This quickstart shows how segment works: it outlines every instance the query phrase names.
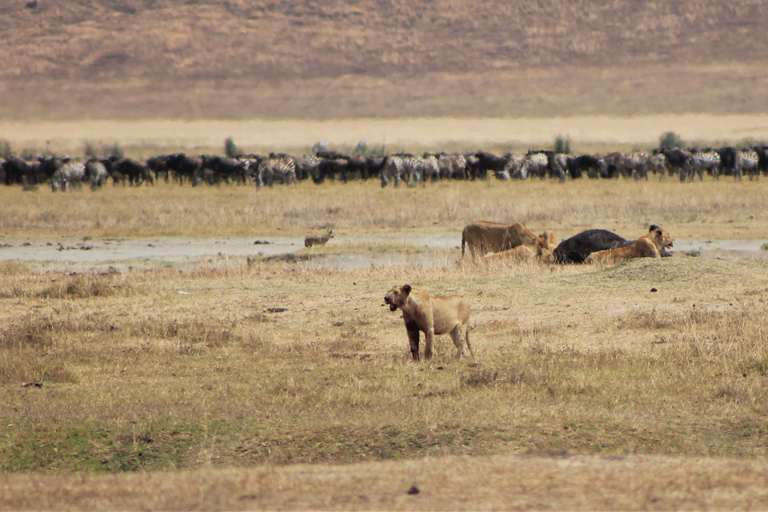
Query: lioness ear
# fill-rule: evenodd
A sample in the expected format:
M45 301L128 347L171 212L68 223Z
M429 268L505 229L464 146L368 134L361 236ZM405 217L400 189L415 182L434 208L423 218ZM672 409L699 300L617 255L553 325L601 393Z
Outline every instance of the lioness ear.
M402 291L407 294L408 294L411 292L412 288L409 284L406 284L402 287Z
M655 225L651 225L649 229L649 233L651 231L659 230L660 228L659 226Z

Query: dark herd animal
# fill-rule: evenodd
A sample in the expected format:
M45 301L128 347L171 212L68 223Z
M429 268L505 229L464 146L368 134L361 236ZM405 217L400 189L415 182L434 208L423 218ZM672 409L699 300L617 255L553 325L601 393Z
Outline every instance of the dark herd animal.
M681 182L699 180L708 175L715 179L726 175L740 181L745 175L752 180L768 174L768 146L741 148L727 146L718 148L692 149L664 148L655 150L650 154L642 152L614 152L603 156L586 154L578 156L543 150L531 150L524 154L509 153L500 156L483 150L468 154L448 153L425 153L420 156L407 153L385 155L353 156L325 149L308 156L294 156L282 153L265 155L246 154L231 158L214 155L191 156L181 153L153 156L144 162L116 156L92 157L82 163L68 157L45 156L0 158L0 183L30 186L49 183L54 191L77 187L87 182L94 191L111 179L115 185L134 186L153 183L159 179L192 186L226 184L255 184L258 189L276 184L291 184L310 179L314 182L379 179L382 187L406 185L413 186L444 180L486 180L491 174L498 180L555 179L561 182L586 177L594 179L629 178L646 181L653 174L661 178L677 175Z

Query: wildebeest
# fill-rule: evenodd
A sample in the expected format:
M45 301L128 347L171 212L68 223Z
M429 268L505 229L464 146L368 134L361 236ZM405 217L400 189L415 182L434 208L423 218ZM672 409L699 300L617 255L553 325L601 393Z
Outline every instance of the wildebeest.
M585 154L580 156L571 158L569 161L569 173L572 179L578 179L585 173L590 177L598 177L601 173L601 168L605 172L606 163L595 155Z
M202 163L201 158L191 157L183 153L175 153L164 157L165 163L168 170L173 172L178 180L179 184L183 184L185 180L189 180L194 185L198 185L195 182L195 178L198 174Z
M154 182L153 176L146 164L137 161L130 158L119 158L115 155L102 160L115 185L120 181L124 186L127 183L133 186L137 186L145 182L149 184Z
M589 254L603 250L621 247L627 244L627 240L615 233L602 229L591 229L577 234L561 242L554 250L554 256L556 261L561 264L570 263L583 263Z
M685 176L690 165L690 161L693 155L691 152L677 148L663 148L660 152L666 157L666 163L669 173L677 173L684 179Z
M498 156L492 153L484 151L477 151L474 155L478 160L478 162L473 175L473 178L478 179L486 179L489 171L494 173L503 172L507 162L506 158Z

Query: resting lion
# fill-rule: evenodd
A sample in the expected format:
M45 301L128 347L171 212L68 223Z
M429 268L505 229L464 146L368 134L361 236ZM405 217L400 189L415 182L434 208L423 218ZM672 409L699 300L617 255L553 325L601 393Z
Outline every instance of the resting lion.
M634 243L624 247L609 249L591 253L585 260L586 263L599 263L607 265L611 265L631 260L631 259L647 257L654 258L661 258L663 250L669 247L673 247L674 240L668 232L656 225L651 225L649 233L639 238Z
M512 249L499 252L486 254L482 260L486 262L493 262L506 261L527 262L538 261L546 263L554 263L555 261L552 249L548 247L543 247L539 244L533 244L529 245L521 245Z
M538 244L544 247L548 247L550 237L554 242L554 233L550 232L537 236L521 223L507 224L485 221L475 221L464 227L462 234L462 258L467 246L474 260L475 256L491 252L496 253L514 248L521 245L527 245Z
M431 359L434 335L450 334L457 349L456 359L460 359L463 353L463 347L462 334L470 353L474 357L469 339L469 330L468 323L470 315L470 305L466 300L458 296L432 297L425 291L414 289L408 284L401 286L395 286L385 294L384 300L393 312L400 308L408 335L413 361L419 361L419 353L420 331L425 333L425 346L424 355L425 359Z

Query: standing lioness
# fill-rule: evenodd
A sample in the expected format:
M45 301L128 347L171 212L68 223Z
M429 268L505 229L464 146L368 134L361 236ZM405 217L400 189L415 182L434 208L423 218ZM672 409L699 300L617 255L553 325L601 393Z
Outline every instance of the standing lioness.
M420 331L425 332L425 346L424 357L429 360L432 356L432 350L434 335L450 334L457 349L456 359L460 359L463 353L462 333L470 353L474 357L469 340L469 332L468 323L470 315L470 304L460 296L432 297L425 291L413 289L408 283L402 286L394 286L383 298L393 312L400 308L402 312L404 321L408 335L412 356L415 361L419 361L419 353Z

